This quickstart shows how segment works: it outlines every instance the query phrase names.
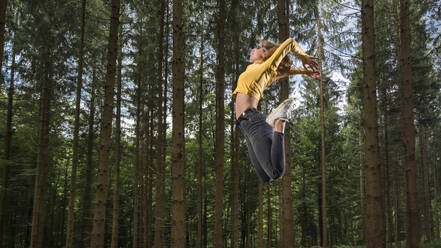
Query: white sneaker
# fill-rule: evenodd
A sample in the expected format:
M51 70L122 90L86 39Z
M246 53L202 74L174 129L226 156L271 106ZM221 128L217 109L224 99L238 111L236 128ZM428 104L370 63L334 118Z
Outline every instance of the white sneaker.
M282 120L287 121L291 118L292 114L292 109L294 105L294 100L293 98L289 98L285 100L277 107L277 108L270 113L266 119L266 122L273 127L276 120L278 119Z

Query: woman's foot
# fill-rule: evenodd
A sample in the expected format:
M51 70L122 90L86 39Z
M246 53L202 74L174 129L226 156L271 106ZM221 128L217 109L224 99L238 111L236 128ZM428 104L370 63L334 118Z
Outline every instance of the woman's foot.
M276 108L276 109L271 112L266 119L266 122L274 128L275 122L276 120L289 121L292 115L292 109L294 105L294 100L293 98L289 98L285 100Z

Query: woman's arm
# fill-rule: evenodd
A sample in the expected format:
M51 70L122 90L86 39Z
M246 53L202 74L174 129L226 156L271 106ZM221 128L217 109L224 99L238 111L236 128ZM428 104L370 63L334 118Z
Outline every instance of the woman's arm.
M307 69L303 68L291 68L290 71L280 75L278 75L272 80L275 81L279 79L284 78L290 75L299 74L303 74L308 75L316 79L320 79L320 72Z
M272 56L265 61L264 64L267 68L271 68L274 72L278 69L277 68L285 56L291 52L294 52L302 61L302 63L305 63L310 60L310 56L306 54L303 50L295 40L291 38L289 38L283 42L276 50L272 55Z

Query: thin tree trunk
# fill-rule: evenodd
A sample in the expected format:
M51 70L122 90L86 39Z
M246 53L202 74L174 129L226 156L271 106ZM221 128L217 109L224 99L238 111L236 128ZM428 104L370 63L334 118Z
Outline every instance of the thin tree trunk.
M42 83L40 102L39 143L38 144L37 163L34 193L34 197L31 238L30 247L33 248L42 248L43 244L46 209L46 202L48 182L49 156L49 137L50 107L52 95L51 63L51 53L50 48L46 47L45 46L43 54L44 78L41 83Z
M427 159L426 152L426 133L424 125L420 125L420 151L421 167L423 182L422 187L423 185L424 207L424 226L426 239L430 242L433 240L432 233L432 220L431 197L429 185L429 176L430 172Z
M140 65L138 65L138 70L136 78L137 83L136 98L136 113L135 136L135 165L134 176L135 180L134 191L134 199L133 222L133 248L139 248L139 235L141 212L140 214L141 196L141 143L140 145L141 139L141 109L143 108L141 102L141 82L139 70ZM141 42L138 43L141 44Z
M96 248L100 248L105 246L104 241L106 210L106 206L108 191L109 174L110 142L112 130L113 106L113 101L116 69L115 66L117 54L117 50L120 9L120 0L112 0L111 6L112 6L108 44L108 55L106 81L104 89L105 93L104 100L104 105L102 117L100 137L100 149L98 175L97 180L95 202L93 226L91 237L91 247Z
M204 36L203 25L200 31L200 40L201 38L200 47L200 58L199 91L199 126L198 143L199 147L198 182L199 182L198 189L198 210L197 208L198 216L197 238L196 247L201 248L203 231L202 229L203 219L203 203L204 195L203 186L204 182L203 177L203 146L202 148L203 143L202 139L203 133L203 98L204 94L203 89L203 77L204 69L203 71L204 40ZM204 8L202 8L201 19L202 24L205 18L204 12Z
M69 203L68 208L68 216L66 236L66 248L71 248L72 246L73 233L74 223L74 208L76 193L76 182L78 162L79 130L80 126L81 96L82 85L83 65L83 56L85 25L85 20L86 0L82 0L81 26L80 28L79 57L77 77L76 104L74 126L73 149L72 158L72 166Z
M0 0L0 69L3 62L4 52L4 42L5 44L4 37L5 29L6 19L7 1L8 0ZM3 78L1 78L0 87L4 80L3 79ZM1 247L1 242L0 245Z
M435 206L434 204L435 209L439 209L440 200L441 200L440 198L438 189L440 185L440 182L438 168L438 157L439 155L437 150L434 154L434 192ZM441 213L439 211L436 213L435 228L435 234L434 239L439 239L440 237L440 217Z
M13 46L12 51L12 62L10 70L10 83L8 91L8 98L7 117L5 135L5 160L2 164L1 172L2 176L1 180L0 203L0 248L3 247L3 242L5 221L7 206L7 192L9 177L9 162L11 154L12 132L13 103L14 92L15 68L15 50Z
M361 235L363 239L361 240L365 240L366 234L366 219L365 200L365 196L364 173L364 165L363 154L361 150L359 152L359 164L360 170L359 168L360 179L359 183L360 193L360 207L361 219L362 235ZM360 133L359 140L359 146L361 149L362 145L362 138Z
M365 146L367 167L366 176L366 190L367 194L366 203L366 234L365 241L368 248L378 248L385 247L384 220L383 215L381 179L381 165L379 153L378 142L377 107L375 65L375 51L374 6L372 0L362 0L362 17L363 69L364 77L363 96L364 118L364 128L366 136Z
M290 128L287 124L284 135L285 154L285 173L282 179L282 185L281 199L282 203L281 210L281 231L280 246L283 247L290 248L294 247L294 223L292 209L291 175L291 168L290 164L291 160L290 152ZM278 7L279 41L281 42L285 40L289 37L289 0L278 0ZM289 97L290 89L288 79L286 78L280 80L280 102L281 102Z
M273 230L272 215L271 196L271 185L269 184L267 184L267 222L268 220L267 227L267 248L272 248Z
M119 240L119 223L120 195L120 172L121 150L121 101L122 79L122 45L120 40L118 50L118 59L117 82L117 89L116 110L116 114L115 143L115 173L114 171L115 182L113 194L112 224L112 231L111 248L117 248Z
M418 248L420 240L420 227L419 212L417 202L417 188L416 184L417 170L415 159L415 130L413 123L414 119L412 111L413 107L412 72L410 54L410 37L411 39L409 20L409 0L400 0L400 40L399 63L399 67L401 80L401 84L399 88L401 108L400 115L400 121L402 133L402 141L404 149L404 165L406 182L407 208L407 238L406 247L411 248Z
M264 238L263 229L263 193L264 195L263 189L263 185L262 181L259 180L258 185L258 246L259 248L263 248L264 246L264 241L263 236Z
M232 126L231 131L231 155L232 159L231 163L232 169L232 191L233 197L231 218L232 216L231 225L232 223L231 248L239 248L239 178L240 174L239 167L239 139L238 141L239 127L235 123L235 114L233 110L231 113ZM232 86L233 92L237 85L237 81L240 73L239 71L240 61L240 24L240 1L237 0L233 0L231 4L231 9L233 17L231 22L233 33L233 42L234 64L234 76ZM234 109L234 102L235 101L231 100L231 109Z
M321 178L322 184L321 182L322 199L321 207L322 217L322 244L321 244L324 248L328 248L328 227L327 212L326 189L326 164L325 141L324 113L323 82L323 77L321 77L319 85L320 97L320 111L321 133L321 170L322 168ZM318 39L319 61L319 69L322 73L323 69L323 65L322 60L324 56L323 45L323 38L321 32L321 0L318 3L318 14L317 23Z
M94 130L95 108L95 97L96 74L96 70L95 65L92 70L91 96L89 109L88 128L88 138L87 157L87 161L85 175L86 180L84 193L83 200L83 211L82 224L81 239L83 242L83 247L88 248L90 244L91 220L91 199L92 177L93 150L94 142Z
M217 20L218 24L217 28L218 36L217 58L216 81L216 130L215 153L216 175L215 221L214 240L214 248L220 248L224 247L223 236L223 225L222 221L223 217L223 189L224 183L223 179L224 157L224 137L225 133L224 114L224 87L225 83L224 72L224 62L225 58L224 53L224 44L225 36L224 32L225 16L225 4L224 0L218 0L219 15Z
M154 247L163 247L164 233L164 218L165 192L164 180L165 182L165 138L166 134L165 129L165 124L163 121L164 116L163 109L163 102L166 100L163 96L164 79L163 78L163 69L162 71L163 64L164 59L163 52L163 47L162 43L164 38L164 29L165 21L164 23L165 13L165 4L169 5L162 0L159 14L160 18L159 45L158 54L158 61L160 61L158 65L158 71L159 93L160 100L158 112L158 148L159 156L157 157L156 180L156 192L155 199L156 203L155 212L155 226Z
M179 248L186 246L185 206L185 144L184 121L184 94L184 79L185 75L184 64L184 46L183 17L183 4L182 0L173 0L173 57L172 61L173 81L173 91L172 138L172 222L171 239L172 247Z

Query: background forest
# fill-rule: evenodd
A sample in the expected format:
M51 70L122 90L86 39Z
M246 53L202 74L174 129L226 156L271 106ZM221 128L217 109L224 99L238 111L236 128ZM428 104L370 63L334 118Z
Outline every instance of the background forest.
M441 247L441 1L429 0L374 0L149 0L44 0L0 0L0 176L0 247L234 247ZM258 37L282 43L288 37L295 38L308 54L321 58L322 81L305 76L293 76L268 87L258 107L267 114L288 96L296 97L296 110L285 135L287 171L282 179L263 184L258 179L249 160L245 141L235 123L234 103L231 96L239 76L250 62L249 53L258 44ZM300 60L295 60L295 67L302 67Z

